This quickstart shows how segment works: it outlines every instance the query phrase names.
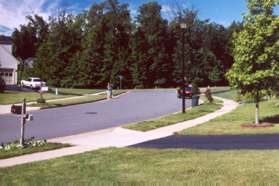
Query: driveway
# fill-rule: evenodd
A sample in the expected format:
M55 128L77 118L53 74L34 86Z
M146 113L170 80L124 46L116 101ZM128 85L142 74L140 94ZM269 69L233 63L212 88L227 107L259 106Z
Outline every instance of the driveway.
M175 135L168 137L141 143L131 147L150 148L167 149L171 148L180 149L191 149L214 150L238 150L242 149L261 150L268 150L279 149L279 134L263 134L261 135L224 135L210 136L212 135L206 136L197 136L193 135L187 136L179 135Z
M34 137L47 139L64 136L86 132L99 130L139 121L158 117L170 113L179 111L181 107L181 100L176 98L176 90L141 90L139 91L132 91L115 99L86 104L50 109L35 111L31 112L34 117L34 121L26 124L26 138ZM20 118L15 115L8 114L6 115L0 115L0 142L6 142L15 140L19 138L20 130ZM189 99L185 105L190 105Z

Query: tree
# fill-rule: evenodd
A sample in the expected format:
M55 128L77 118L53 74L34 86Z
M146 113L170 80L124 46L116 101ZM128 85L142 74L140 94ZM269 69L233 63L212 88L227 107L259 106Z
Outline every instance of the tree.
M131 41L131 47L132 51L131 56L132 64L131 69L133 82L133 86L137 88L143 88L147 86L148 82L147 74L148 72L148 51L147 53L148 48L148 44L145 38L144 32L143 32L139 27L133 36L133 37Z
M28 21L27 25L21 25L19 30L17 29L16 28L12 35L13 51L14 56L18 58L21 62L19 66L20 73L21 79L23 75L29 76L28 71L30 71L30 69L26 69L25 61L29 58L34 58L39 47L43 40L47 38L48 30L48 25L43 19L43 18L37 15L34 15L34 17L30 16L26 17Z
M184 78L185 76L187 83L191 83L197 76L201 78L204 73L203 71L205 66L204 64L209 63L206 59L207 57L204 58L205 54L207 55L208 50L204 50L202 46L204 45L202 40L203 36L203 31L202 24L197 18L197 12L192 10L186 10L182 12L181 11L179 16L175 18L175 20L171 23L173 31L174 38L176 43L175 48L173 55L173 59L174 67L173 76L177 84L180 84L183 76ZM183 59L184 57L185 72L182 76L183 68L182 69L183 63ZM180 27L180 23L186 24L186 28L182 29ZM183 36L184 38L184 53L183 50Z
M84 35L82 39L82 47L81 51L75 54L71 60L68 69L68 79L69 84L71 83L73 87L91 87L89 88L98 87L104 87L105 83L103 84L99 81L102 76L101 71L103 64L104 49L105 35L107 32L107 26L106 28L103 12L103 7L99 4L94 4L90 9L85 19L89 20L89 23L85 25Z
M130 40L131 28L131 22L130 13L128 9L128 4L121 4L116 0L108 0L104 2L104 9L105 13L104 16L104 20L106 24L107 30L105 37L104 50L104 62L101 70L102 76L99 81L104 84L105 83L110 82L114 84L118 84L118 76L121 75L125 77L125 82L130 76L129 69L130 51L129 44Z
M140 79L135 79L134 82L136 86L145 87L159 86L163 86L167 84L170 78L172 67L171 59L169 53L167 45L168 41L168 31L167 27L168 25L166 20L162 18L161 13L161 6L156 2L151 2L142 5L139 9L139 14L136 21L137 27L134 35L135 39L133 41L133 61L132 72L134 78L138 77Z
M223 25L221 25L214 23L204 24L205 30L203 34L203 43L204 41L203 47L208 49L213 55L215 59L209 63L212 68L207 72L209 72L208 76L210 77L208 80L214 84L218 83L224 85L224 84L228 84L225 77L226 72L230 69L232 64L233 64L233 59L231 55L230 54L229 45L231 36L229 31L229 27L227 30Z
M244 17L243 30L237 34L233 41L233 54L235 61L231 69L227 74L227 76L232 86L240 90L241 94L250 94L255 100L256 105L255 124L259 125L259 102L262 97L278 88L279 74L279 17L273 14L273 8L279 3L278 0L248 0L249 13Z
M52 18L49 25L50 25L48 37L41 43L36 54L36 59L34 64L34 68L37 75L48 82L50 85L57 86L65 86L63 81L67 76L67 68L69 64L71 59L76 53L80 51L81 47L82 28L79 21L75 19L75 16L71 15L67 15L63 12L56 18Z

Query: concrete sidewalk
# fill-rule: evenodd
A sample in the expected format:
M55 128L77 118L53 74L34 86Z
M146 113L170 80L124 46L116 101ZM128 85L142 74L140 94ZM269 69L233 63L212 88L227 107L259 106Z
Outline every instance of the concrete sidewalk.
M7 114L12 114L11 111L11 105L0 105L0 115ZM40 110L40 107L28 107L27 105L26 110L28 112L38 110Z
M102 148L113 147L125 147L148 141L170 136L177 132L203 123L234 110L238 105L235 101L219 98L217 98L223 101L223 107L219 110L196 119L191 120L164 127L147 132L143 132L135 131L118 127L99 131L86 133L70 136L52 139L47 141L49 142L66 143L74 145L73 147L64 148L56 150L49 151L36 153L2 160L0 160L0 167L7 167L27 163L44 160L61 157L63 156L77 154L98 149Z

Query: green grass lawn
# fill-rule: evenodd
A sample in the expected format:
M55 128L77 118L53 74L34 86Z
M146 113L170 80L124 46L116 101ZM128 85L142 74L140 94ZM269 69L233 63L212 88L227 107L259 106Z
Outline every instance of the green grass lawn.
M48 102L44 104L33 104L29 106L37 107L41 107L43 109L59 107L67 106L72 105L87 103L103 100L107 98L106 94L104 93L105 94L95 95L89 95L77 97L72 99L60 100ZM113 90L113 95L116 96L123 93L128 92L124 90Z
M241 124L253 123L255 115L255 104L251 103L242 104L235 110L229 113L217 118L203 124L183 131L179 134L190 135L216 135L239 134L258 134L275 133L279 133L279 106L275 104L279 101L274 99L273 100L265 101L260 103L260 116L262 121L267 122L274 124L274 127L262 128L241 128Z
M72 185L106 185L110 184L121 185L150 185L154 184L159 185L174 185L186 183L193 185L256 185L254 184L266 185L269 183L275 184L279 183L279 150L269 151L256 151L252 150L230 151L212 151L190 150L172 150L170 149L164 150L124 148L120 149L110 148L92 152L34 163L7 168L0 169L0 183L7 185L36 185L47 184L51 185L55 184Z
M166 126L180 122L189 120L194 119L207 114L211 112L213 112L221 108L222 106L220 102L216 101L217 102L209 103L205 103L193 108L185 113L180 113L172 114L156 119L148 120L137 123L135 123L124 126L124 128L141 131L147 131Z
M40 94L36 92L27 92L9 91L5 91L4 93L0 93L0 104L8 104L21 103L24 98L28 101L26 102L35 101L39 98L40 98ZM51 93L45 93L44 92L43 97L48 100L51 99L55 99L69 97L72 95L60 95L56 96L55 94Z
M5 91L4 93L0 93L0 104L8 104L21 103L24 98L28 101L26 102L35 101L39 98L40 98L40 94L37 92L28 92L10 91ZM48 93L44 93L43 96L46 100L56 99L68 97L84 95L85 94L91 94L104 91L103 89L73 89L59 88L59 95L55 95L55 93L54 92Z
M224 98L234 100L238 100L239 98L237 91L237 90L230 89L230 87L211 87L211 91L213 96L221 97Z
M42 146L30 147L23 148L21 149L5 150L0 150L0 159L10 158L13 157L28 154L50 150L58 149L63 147L67 147L71 146L66 144L52 143L47 143Z

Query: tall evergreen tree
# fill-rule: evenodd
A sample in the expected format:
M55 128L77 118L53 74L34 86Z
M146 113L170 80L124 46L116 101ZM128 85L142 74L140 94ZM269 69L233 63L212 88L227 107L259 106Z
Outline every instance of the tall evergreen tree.
M80 32L74 29L75 25L74 16L70 15L66 15L65 13L61 13L57 18L52 18L50 24L50 32L47 39L41 44L36 55L36 60L34 64L35 71L37 75L46 80L47 80L48 84L56 86L63 86L63 81L67 75L67 70L66 70L70 60L76 52L80 51L81 40L81 36Z
M127 4L121 4L116 0L108 0L104 2L104 12L105 10L104 19L108 30L105 35L104 54L104 63L101 70L102 76L99 83L104 83L111 82L117 84L119 75L124 76L126 80L130 77L129 70L128 66L130 57L130 51L129 44L131 29L131 24L130 15Z
M169 57L169 52L166 47L168 40L168 36L167 21L162 18L161 13L161 6L156 2L152 2L142 5L139 9L139 14L137 18L137 23L138 27L135 36L139 37L133 41L135 41L134 46L139 46L143 45L145 47L140 47L141 50L133 50L138 53L132 55L138 60L144 60L142 61L134 61L134 63L139 63L134 65L132 70L134 74L142 74L145 76L140 79L147 81L141 81L142 87L162 86L170 81L169 76L171 73L171 60Z

